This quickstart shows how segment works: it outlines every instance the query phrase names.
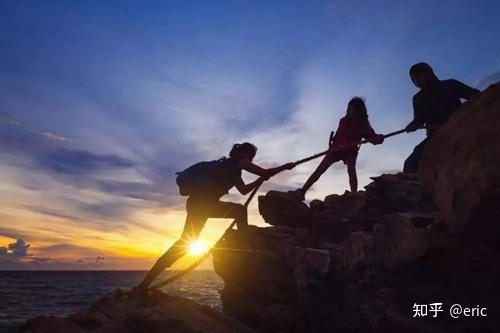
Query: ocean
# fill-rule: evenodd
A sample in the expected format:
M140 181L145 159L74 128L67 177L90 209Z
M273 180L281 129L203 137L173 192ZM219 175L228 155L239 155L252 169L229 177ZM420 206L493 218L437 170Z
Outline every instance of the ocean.
M0 271L0 332L16 332L19 325L29 318L40 315L66 316L89 306L99 298L111 292L119 287L129 288L137 284L147 272L143 271ZM223 288L223 281L212 271L198 270L190 273L169 285L165 286L162 290L171 294L186 297L220 311L222 307L218 291ZM165 277L164 273L160 278Z

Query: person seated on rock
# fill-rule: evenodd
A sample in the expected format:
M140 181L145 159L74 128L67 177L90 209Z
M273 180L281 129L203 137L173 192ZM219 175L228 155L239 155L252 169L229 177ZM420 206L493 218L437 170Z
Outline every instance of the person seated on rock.
M426 63L417 63L410 68L410 77L414 85L421 90L413 96L414 119L405 127L408 132L412 132L425 126L427 130L427 137L415 147L411 155L405 160L403 171L406 173L416 173L426 145L429 139L436 130L447 122L453 112L459 108L462 104L461 99L468 100L480 91L454 79L442 80L438 79L430 65Z
M238 230L244 230L247 226L247 210L245 206L237 203L221 201L220 198L227 193L234 186L243 195L248 193L265 180L284 170L292 169L295 165L291 163L285 164L279 167L265 169L252 162L258 149L250 143L234 144L229 154L229 157L214 169L210 175L212 187L210 191L201 191L188 197L186 205L187 215L182 235L157 261L140 284L131 291L130 296L144 296L150 284L161 272L186 254L190 243L197 239L205 223L208 218L231 218L235 220ZM255 181L245 184L241 177L242 169L261 177Z
M307 191L334 162L343 161L347 166L350 186L352 194L357 192L358 182L357 183L356 164L359 146L355 144L364 138L375 144L379 144L383 143L384 139L383 135L376 133L371 126L368 119L367 109L364 100L359 97L354 97L349 102L347 108L346 116L341 118L335 135L330 143L330 150L323 159L318 166L305 183L302 188L295 191L298 197L303 201Z

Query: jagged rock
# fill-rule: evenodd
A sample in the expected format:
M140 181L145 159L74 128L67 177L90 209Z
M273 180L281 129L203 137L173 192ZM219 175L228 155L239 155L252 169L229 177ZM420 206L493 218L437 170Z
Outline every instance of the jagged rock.
M156 291L143 302L132 301L125 297L119 292L110 297L104 297L99 300L88 309L66 318L58 318L50 316L43 316L28 320L18 331L25 333L55 333L104 332L108 333L147 332L191 332L195 333L208 332L254 332L250 328L216 311L185 298L172 296Z
M417 174L409 174L400 173L396 174L386 174L376 177L372 177L373 182L366 186L366 199L367 205L375 207L385 213L412 212L431 212L435 210L434 200L431 196L420 182Z
M393 268L399 265L419 258L423 256L428 247L427 233L426 230L416 228L411 221L411 216L406 214L396 214L394 215L386 216L386 222L383 224L377 224L374 229L373 234L373 254L376 259L381 259L384 264L388 267Z
M325 203L323 201L316 199L315 199L310 202L309 206L311 210L312 214L318 213L322 211L325 207Z
M339 243L343 242L350 234L351 232L355 231L355 226L349 223L349 221L341 216L330 210L324 210L314 216L314 221L312 233L321 241L325 240Z
M342 195L333 194L326 197L324 201L325 205L325 209L320 213L314 216L321 217L327 215L331 216L331 218L341 221L347 220L359 213L366 206L365 197L365 192L361 191L353 194L353 193L347 191Z
M440 213L445 223L451 230L482 235L498 239L500 235L500 96L500 82L491 86L481 94L465 104L453 114L449 121L432 137L427 146L421 162L419 172L424 182L432 192L439 206Z
M312 218L312 213L309 207L301 201L292 193L276 191L270 191L264 196L259 196L258 200L259 202L259 212L267 223L273 225L281 225L295 227L300 227L298 226L306 227L310 226Z
M364 192L359 192L355 194L347 192L342 195L333 194L325 197L324 204L324 209L313 215L313 232L318 239L331 241L340 243L346 239L352 231L358 231L363 228L349 220L356 214L359 213L361 209L365 206Z
M353 276L355 272L365 268L369 260L369 257L371 253L371 249L373 248L373 242L371 234L367 232L360 231L352 233L349 237L344 243L342 254L342 269L346 277Z
M360 208L365 205L365 192L361 191L353 193L347 191L342 195L332 194L325 197L324 201L324 205L326 209L331 209L344 216L344 217L348 217L359 211Z
M495 331L500 324L497 315L486 318L467 318L467 326L460 321L451 321L444 315L431 321L412 319L413 303L424 304L443 301L444 311L453 303L470 304L484 304L492 314L500 310L500 265L500 249L479 237L468 238L442 227L432 198L420 182L417 175L396 174L376 177L363 194L332 195L313 204L309 211L313 216L313 228L297 228L289 215L289 205L283 204L287 199L279 200L280 207L267 207L281 226L266 228L250 227L244 238L236 230L227 233L221 246L214 254L214 270L226 281L221 296L225 312L260 331L269 332L442 332Z

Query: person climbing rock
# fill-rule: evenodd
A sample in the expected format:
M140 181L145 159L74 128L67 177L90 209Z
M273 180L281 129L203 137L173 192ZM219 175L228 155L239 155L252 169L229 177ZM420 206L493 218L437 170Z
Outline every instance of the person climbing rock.
M186 254L190 243L197 239L205 223L208 218L230 218L235 219L238 230L243 230L248 226L246 207L237 203L221 201L221 197L234 187L243 195L248 193L265 180L284 170L291 170L296 165L289 163L278 167L266 169L252 163L257 151L255 146L247 142L242 144L235 144L229 154L229 158L211 162L203 162L197 165L217 162L215 166L209 171L208 184L201 185L190 189L186 205L187 215L182 235L157 261L139 285L131 290L129 297L140 297L146 294L150 284L161 272ZM261 177L252 183L245 184L241 177L242 169ZM194 166L188 169L201 171ZM178 176L178 183L180 187Z
M414 118L406 127L407 132L413 132L420 128L425 126L427 130L427 137L420 143L416 146L410 156L405 160L403 171L406 173L414 173L418 171L418 167L426 145L429 139L438 128L446 123L453 112L459 108L462 104L461 99L468 100L480 91L454 79L443 80L439 80L430 65L426 63L417 63L411 67L409 72L411 80L420 91L414 95L413 100Z
M375 144L381 144L384 140L384 136L375 132L369 123L366 105L363 99L359 97L354 97L349 102L347 108L346 116L340 119L338 128L330 143L330 150L325 156L316 169L307 180L303 187L294 192L303 201L305 197L305 194L309 189L334 162L343 161L347 166L350 186L352 194L357 192L358 182L357 183L356 163L359 147L354 144L364 138ZM352 146L342 149L340 148L347 145Z

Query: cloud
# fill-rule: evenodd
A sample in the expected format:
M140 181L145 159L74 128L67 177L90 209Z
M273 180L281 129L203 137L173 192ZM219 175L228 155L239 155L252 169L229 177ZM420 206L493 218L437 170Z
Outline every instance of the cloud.
M52 140L61 141L66 141L69 139L65 137L54 133L52 132L46 131L44 132L39 132L40 135L44 136L44 137Z
M59 148L44 154L43 154L38 157L38 161L41 166L57 173L73 175L89 174L101 171L132 167L136 164L129 160L112 154L104 155L96 154L88 151L78 150L72 150L63 148Z
M13 228L0 227L0 236L3 236L9 238L15 239L22 238L23 236L19 234L16 230L12 229ZM4 219L5 221L7 218L7 216L0 216L0 218Z
M57 254L70 254L77 253L82 256L89 257L96 257L102 255L102 251L89 247L82 246L76 245L69 243L58 243L50 246L40 247L36 248L36 252L38 256L52 257Z
M28 254L28 249L30 246L30 244L27 244L25 240L21 239L17 239L16 242L8 244L8 246L6 247L1 247L0 250L0 255L3 256L11 256L17 258L26 257Z
M48 140L61 141L66 141L70 140L70 139L62 135L55 133L51 131L43 130L38 130L30 127L14 117L10 116L0 116L0 123L8 125L15 127L18 131L22 132L29 133L38 137L38 138L42 137Z
M113 267L119 262L123 264L125 262L124 258L118 257L113 257L109 252L105 258L103 251L97 249L75 245L67 243L60 243L49 246L36 248L33 251L37 254L33 255L26 250L31 246L21 239L19 239L15 242L10 244L6 247L0 247L0 270L25 269L99 269Z

